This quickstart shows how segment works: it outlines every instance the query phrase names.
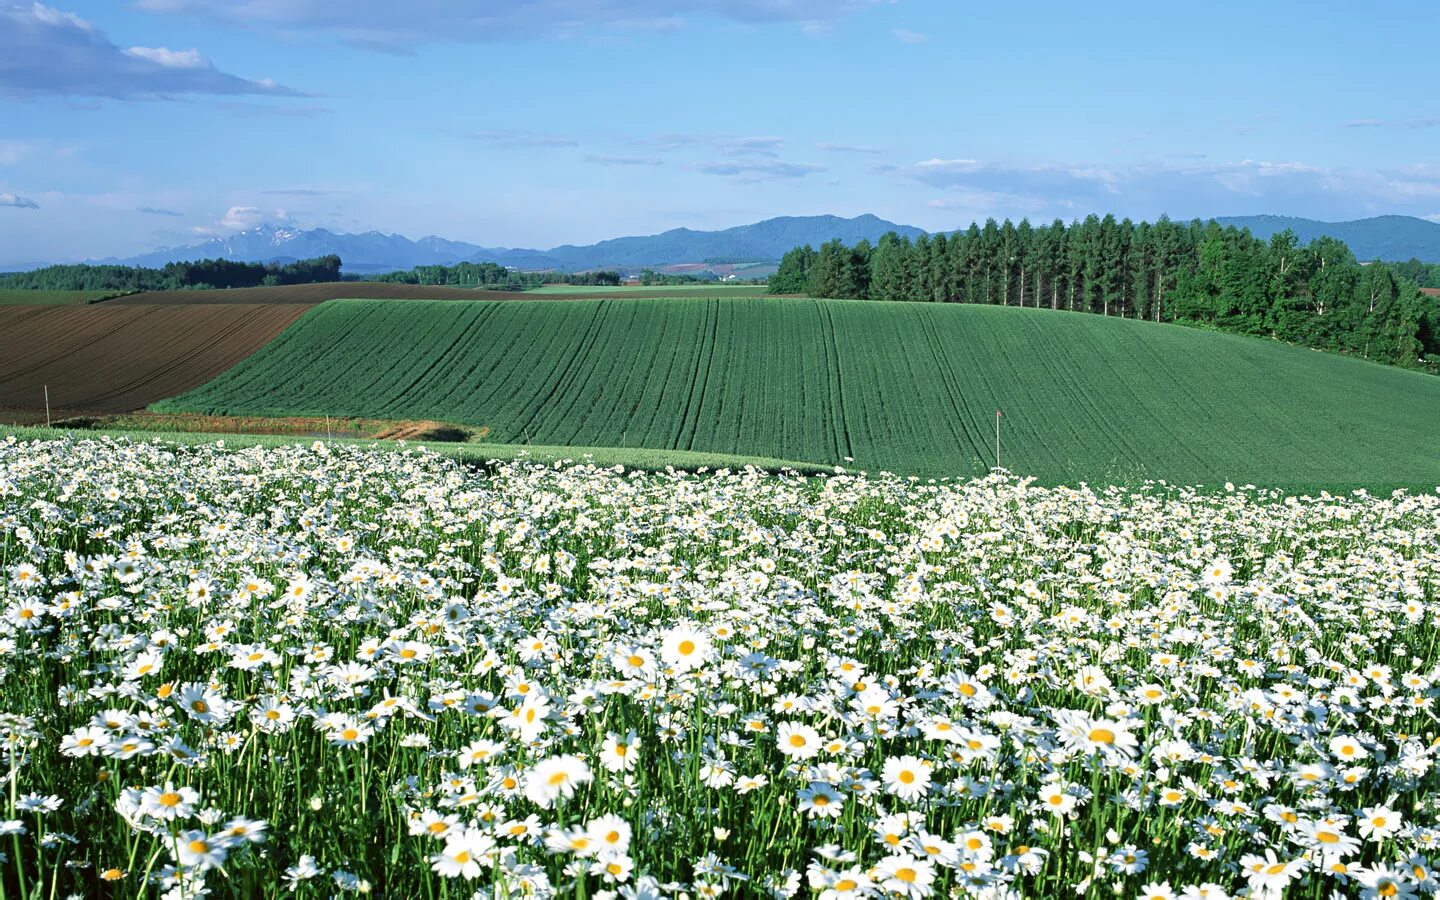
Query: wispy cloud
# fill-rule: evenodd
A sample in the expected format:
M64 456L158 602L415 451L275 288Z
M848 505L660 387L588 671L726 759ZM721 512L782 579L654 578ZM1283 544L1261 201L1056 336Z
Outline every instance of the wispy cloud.
M815 145L820 150L826 152L876 155L882 152L881 148L865 145L859 145L840 143L823 142Z
M758 156L776 158L785 145L784 138L772 136L752 136L693 132L689 133L667 133L637 142L648 144L662 150L674 150L688 148L702 148L730 157Z
M914 45L922 44L928 41L928 37L925 34L907 29L899 28L891 30L893 38L902 43Z
M253 80L220 71L195 49L180 50L139 46L123 48L113 43L95 26L76 15L35 3L0 9L0 95L21 98L54 95L134 100L167 98L190 94L297 96L297 92L267 79Z
M14 165L26 158L34 155L40 150L40 142L8 139L0 139L0 165Z
M0 193L0 207L7 207L27 209L38 209L39 205L33 200L10 193Z
M340 191L320 189L271 189L258 191L259 195L274 196L315 197L329 196L339 193Z
M571 137L557 135L518 131L500 130L483 130L466 133L470 139L505 149L574 147L579 145L579 141Z
M229 100L221 100L213 103L213 107L245 118L314 118L332 113L334 109L320 104L284 105L270 105L261 103Z
M825 167L807 163L790 163L778 161L750 162L725 161L700 163L695 168L705 174L728 177L735 177L742 181L750 182L777 179L791 179L802 178L810 174L825 171Z
M157 208L146 206L136 208L135 212L151 215L169 217L184 217L184 213L161 208Z
M369 49L402 51L431 42L487 42L575 37L594 37L617 33L678 31L699 20L726 20L758 25L800 24L808 34L885 0L512 0L478 3L468 0L418 0L401 4L388 0L352 0L343 4L318 0L137 0L136 5L151 12L191 15L276 33L288 37L322 37Z
M585 155L584 161L594 164L608 166L642 167L647 166L662 166L664 161L658 158L608 155Z
M1440 127L1440 117L1423 117L1394 121L1368 118L1351 120L1343 123L1344 128L1401 128L1420 129L1436 127Z
M1370 170L1324 167L1297 161L1257 161L1103 165L1051 162L1024 164L968 159L931 158L899 169L900 176L946 191L938 207L1027 211L1047 210L1059 215L1110 211L1120 214L1152 217L1164 213L1187 216L1291 211L1313 217L1351 217L1390 212L1421 214L1440 202L1440 166L1425 164Z

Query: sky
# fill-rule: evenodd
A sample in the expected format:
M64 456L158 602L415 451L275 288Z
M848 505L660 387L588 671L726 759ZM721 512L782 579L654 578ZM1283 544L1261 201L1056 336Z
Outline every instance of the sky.
M780 215L871 214L934 231L989 218L1072 219L1094 212L1143 219L1273 213L1337 221L1393 212L1440 220L1440 3L1416 2L1018 2L981 4L963 0L53 0L55 6L0 0L0 265L130 255L269 224L448 237L488 246L544 248L675 228L717 229Z

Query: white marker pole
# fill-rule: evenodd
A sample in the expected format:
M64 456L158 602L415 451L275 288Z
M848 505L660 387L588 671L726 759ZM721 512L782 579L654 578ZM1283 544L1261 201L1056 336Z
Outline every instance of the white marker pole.
M998 408L996 412L995 429L996 452L995 452L997 469L1001 467L1001 422L1002 412Z
M46 416L46 425L47 429L51 427L51 419L50 406L48 396L48 383L44 387L44 393Z

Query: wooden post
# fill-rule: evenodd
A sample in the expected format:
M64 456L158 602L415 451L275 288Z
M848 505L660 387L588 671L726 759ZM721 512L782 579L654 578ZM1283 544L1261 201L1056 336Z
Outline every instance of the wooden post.
M1001 468L1001 422L1002 412L998 408L996 412L995 429L995 446L996 468Z

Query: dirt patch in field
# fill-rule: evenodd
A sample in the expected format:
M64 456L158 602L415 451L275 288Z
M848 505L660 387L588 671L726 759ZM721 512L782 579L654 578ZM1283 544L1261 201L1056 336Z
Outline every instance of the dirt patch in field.
M434 421L399 422L375 435L376 439L440 442L466 442L484 437L488 432L488 428L473 429L469 427Z
M0 412L0 421L43 423L47 390L52 420L66 413L111 413L135 410L203 384L265 345L304 313L306 306L273 304L195 304L180 306L115 304L107 303L85 306L0 306Z
M467 426L433 420L417 421L339 417L294 416L284 417L207 415L196 413L161 413L142 411L137 413L76 415L52 420L57 427L79 430L115 430L122 431L286 436L439 442L467 442L481 440L489 434L489 428L484 426Z

